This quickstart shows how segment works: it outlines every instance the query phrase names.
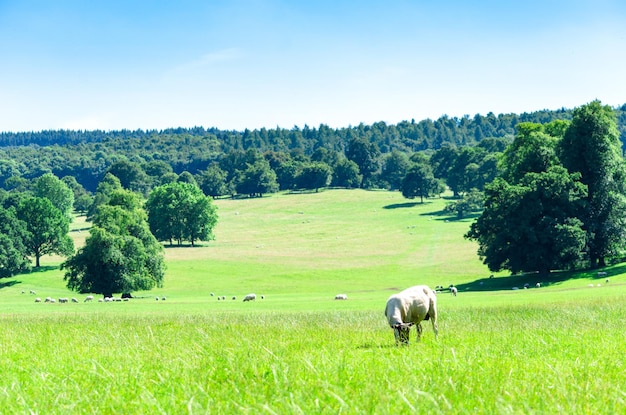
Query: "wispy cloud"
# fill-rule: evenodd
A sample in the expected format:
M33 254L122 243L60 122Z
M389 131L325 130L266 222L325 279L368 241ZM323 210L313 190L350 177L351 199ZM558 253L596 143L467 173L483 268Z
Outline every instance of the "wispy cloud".
M198 58L177 65L173 68L173 72L186 72L204 68L223 63L235 61L243 58L244 54L242 50L238 48L230 48L208 53L203 55Z

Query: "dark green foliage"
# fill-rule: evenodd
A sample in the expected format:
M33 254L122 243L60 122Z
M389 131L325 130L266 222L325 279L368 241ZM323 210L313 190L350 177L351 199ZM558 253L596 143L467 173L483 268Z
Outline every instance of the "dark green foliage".
M332 175L332 170L326 163L320 162L314 162L316 163L305 164L301 169L297 177L297 187L301 189L308 189L317 191L321 188L328 186L330 183Z
M67 215L53 205L49 199L40 197L25 197L20 202L16 210L18 218L26 223L26 227L27 233L24 242L28 256L35 256L36 267L40 267L40 258L45 255L52 254L56 254L64 256L68 256L74 253L74 247L72 239L68 236L70 220Z
M146 290L162 286L165 268L162 247L151 233L147 223L145 211L139 207L142 199L128 190L117 190L110 193L109 203L99 205L93 219L94 224L83 248L62 264L68 288L84 293L91 292L110 297L115 293L128 293L139 290Z
M443 188L439 184L438 180L434 178L430 166L426 164L415 164L405 176L402 182L401 189L402 195L406 198L412 199L416 197L419 197L422 203L424 198L443 192Z
M586 240L581 221L576 218L576 207L586 195L586 187L578 181L579 175L571 175L562 167L556 166L543 173L527 173L519 184L512 185L501 179L497 179L485 188L485 205L483 213L472 225L466 237L475 240L479 243L478 254L491 271L509 270L513 273L536 271L548 274L550 270L570 268L578 264L582 257Z
M28 238L25 222L17 219L14 208L6 209L0 206L0 278L10 277L16 274L30 270L31 265L28 256L28 252L24 243Z
M236 181L236 189L237 193L247 195L251 197L257 196L261 198L263 194L276 192L279 188L277 181L276 174L270 167L269 164L264 158L252 164L248 164L246 170L240 171Z
M51 201L53 205L67 216L71 221L74 202L74 193L70 187L66 183L55 176L51 173L46 173L35 180L35 187L34 185L35 196L44 197Z
M626 173L615 113L610 107L604 106L597 100L574 110L573 118L558 147L558 153L563 164L570 172L580 172L581 182L588 186L588 194L578 216L583 222L587 232L588 242L587 250L592 266L605 266L605 257L614 256L622 249L626 240Z
M208 241L214 239L213 230L217 222L217 210L208 197L195 185L181 182L177 182L157 187L152 190L146 204L149 225L151 231L159 241L169 241L171 245L175 241L180 245L184 241L190 241L193 246L197 240Z

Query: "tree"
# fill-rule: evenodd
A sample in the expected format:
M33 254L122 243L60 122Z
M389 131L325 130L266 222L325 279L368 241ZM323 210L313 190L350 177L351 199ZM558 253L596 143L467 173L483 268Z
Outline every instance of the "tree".
M94 217L94 225L90 230L90 236L86 239L85 244L78 252L63 263L61 267L65 272L64 278L68 288L83 293L91 292L101 294L106 297L110 297L115 293L127 293L140 290L149 290L163 285L165 267L162 247L149 230L145 211L139 207L141 198L127 190L119 190L112 194L111 202L99 206Z
M26 247L23 242L27 239L26 223L18 219L16 216L14 208L6 209L0 206L0 278L10 277L19 273L29 271L31 266Z
M360 138L353 138L348 144L345 154L348 159L356 163L363 178L362 185L369 186L371 177L379 168L378 160L380 152L376 144L368 142L366 139Z
M117 177L110 173L107 173L104 177L99 183L96 190L92 203L88 210L87 217L90 221L96 213L98 207L103 204L107 204L109 202L110 196L114 191L123 189L120 181Z
M443 190L438 181L434 177L429 165L423 164L415 164L406 175L403 180L401 189L402 195L406 198L412 199L419 196L422 204L423 203L423 199Z
M226 184L226 173L216 164L214 164L209 166L206 170L200 172L197 177L197 181L201 190L206 195L216 198L220 196L228 194L228 190Z
M70 220L62 211L55 207L49 199L38 197L28 197L21 200L17 209L17 217L26 223L27 236L24 242L28 255L34 256L36 261L36 267L40 267L40 260L41 256L51 254L56 254L64 256L72 255L74 251L74 247L72 239L68 236Z
M216 208L211 201L197 186L187 183L178 182L160 186L153 189L150 194L146 206L150 229L158 241L169 241L170 245L175 241L180 245L185 240L189 240L193 247L196 240L208 241L214 239L213 229L217 222L217 215Z
M144 193L148 190L150 180L148 176L138 163L132 162L124 159L116 162L111 165L108 170L107 173L111 174L118 178L123 188L137 192Z
M316 193L321 188L329 185L331 180L332 174L331 168L326 163L320 162L314 162L303 166L297 177L297 184L300 189L315 189Z
M560 164L556 151L558 139L545 133L543 125L526 122L516 125L517 133L513 142L504 152L501 164L503 172L502 175L509 183L519 183L526 173L533 172L539 173L547 171L549 167Z
M615 113L609 106L604 106L597 100L574 110L573 118L558 146L557 151L564 166L571 172L579 172L581 182L588 186L588 191L585 202L576 216L583 222L587 235L587 251L591 266L604 266L606 262L605 257L614 255L623 247L626 240L626 194L625 183L626 177Z
M93 198L79 182L72 176L64 176L61 180L72 190L74 197L73 209L80 213L85 213L93 202Z
M390 190L396 190L400 189L403 179L411 166L411 163L406 153L395 150L384 158L381 171L380 177L386 184Z
M257 195L261 198L264 193L271 193L276 192L279 188L276 177L276 173L270 168L269 164L264 158L252 164L248 164L248 167L244 171L240 173L236 186L237 193L253 196Z
M586 186L579 182L579 174L570 174L562 166L553 166L547 172L526 174L519 184L510 184L500 178L485 187L485 207L483 213L472 225L466 237L479 243L478 254L491 271L509 270L513 273L537 271L545 275L555 269L565 269L573 267L581 260L586 238L581 221L575 217L577 204L586 196Z
M71 188L62 180L51 173L46 173L35 180L35 196L40 197L44 197L50 200L54 206L66 215L71 221L74 202L74 194Z
M331 181L331 185L339 187L354 188L360 188L363 178L359 173L358 165L344 157L339 159L333 170L333 176Z

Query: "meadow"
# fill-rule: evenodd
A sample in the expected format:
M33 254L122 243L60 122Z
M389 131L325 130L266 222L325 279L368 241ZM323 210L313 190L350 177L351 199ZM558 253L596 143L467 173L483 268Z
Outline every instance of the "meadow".
M0 413L65 414L69 413L198 414L202 413L335 414L435 413L484 414L626 413L623 353L626 288L623 264L607 268L609 284L594 271L558 273L543 279L535 275L510 276L503 272L492 275L476 256L476 245L462 238L472 219L457 220L441 213L446 199L432 199L423 204L404 199L398 192L347 190L330 190L317 193L279 194L260 199L218 200L217 239L197 247L165 247L167 268L164 288L138 293L127 303L83 303L83 295L66 290L58 257L43 258L41 270L0 281ZM383 314L387 296L415 284L458 286L460 295L438 294L439 338L435 340L430 323L424 324L424 335L418 344L413 331L409 347L397 347ZM79 304L35 304L31 290L39 297L77 297ZM78 217L71 232L78 246L83 242L89 225ZM240 301L249 291L266 298L252 302ZM337 293L347 293L348 301L334 301ZM539 282L542 288L511 289Z

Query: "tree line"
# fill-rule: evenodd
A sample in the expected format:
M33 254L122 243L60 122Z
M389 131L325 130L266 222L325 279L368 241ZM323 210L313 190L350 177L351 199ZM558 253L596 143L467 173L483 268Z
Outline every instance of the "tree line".
M136 163L146 170L167 169L176 174L186 172L195 175L214 164L227 155L255 150L260 153L277 153L299 158L310 158L320 149L344 155L353 141L365 142L374 147L379 155L371 160L380 164L380 157L396 151L402 153L431 152L446 146L457 147L474 146L486 138L502 138L513 140L516 125L522 122L546 123L556 120L571 120L573 110L562 109L554 111L541 111L519 114L493 114L458 117L442 116L436 120L404 121L397 124L379 123L334 129L322 124L318 127L260 129L239 131L231 131L200 127L157 130L84 131L58 130L35 132L0 132L0 188L8 189L19 188L24 180L30 180L50 171L58 177L71 176L89 192L94 192L97 185L112 165L122 160ZM621 140L626 142L626 104L615 109ZM360 187L380 186L375 180L370 180L370 170L375 174L378 169L376 165L365 166L366 170L360 172L364 177Z

